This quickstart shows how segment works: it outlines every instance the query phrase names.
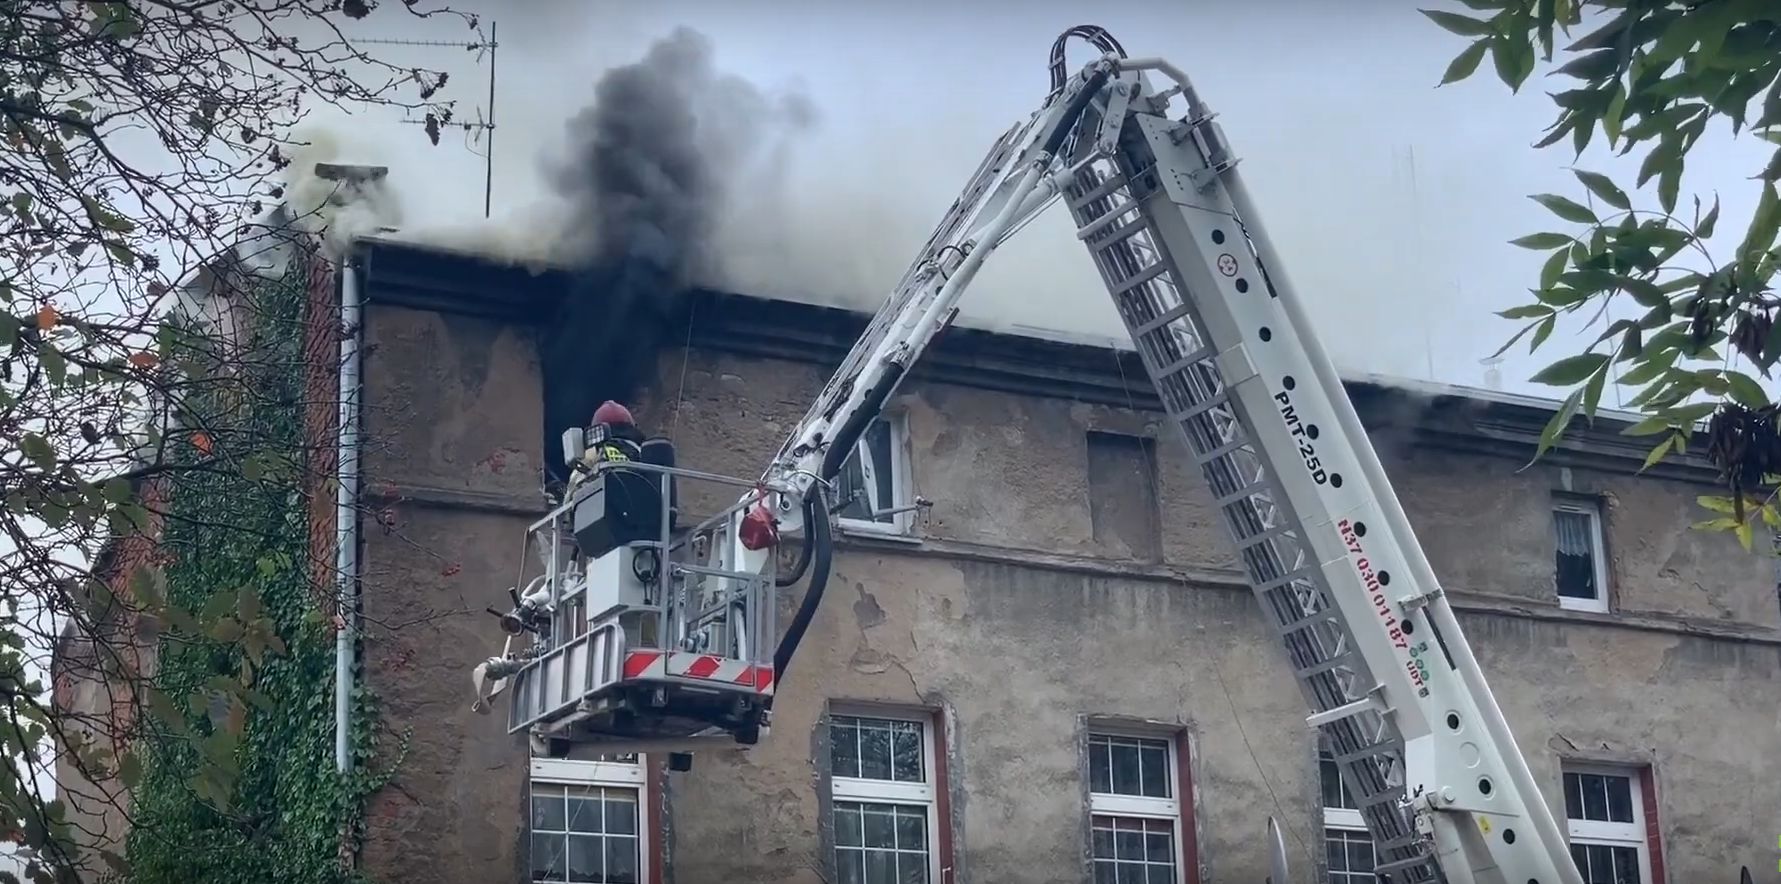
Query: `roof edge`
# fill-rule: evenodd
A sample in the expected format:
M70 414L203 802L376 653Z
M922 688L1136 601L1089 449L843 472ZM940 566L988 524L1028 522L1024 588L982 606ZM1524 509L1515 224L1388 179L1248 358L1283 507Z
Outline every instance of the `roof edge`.
M1163 410L1138 353L1127 348L1041 337L1018 327L1006 330L955 326L946 329L910 374L920 380L1146 411ZM368 303L400 306L536 326L546 323L576 276L569 268L499 261L467 251L373 236L358 239L354 252L363 261ZM1560 406L1558 401L1494 390L1370 374L1347 373L1343 384L1370 431L1410 430L1431 444L1532 461L1545 426ZM867 311L702 288L676 296L663 320L688 330L664 338L719 352L829 366L839 364L872 317ZM1644 417L1631 411L1602 409L1592 421L1578 415L1546 461L1709 484L1718 482L1718 470L1698 454L1670 457L1646 470L1643 462L1649 446L1620 432Z

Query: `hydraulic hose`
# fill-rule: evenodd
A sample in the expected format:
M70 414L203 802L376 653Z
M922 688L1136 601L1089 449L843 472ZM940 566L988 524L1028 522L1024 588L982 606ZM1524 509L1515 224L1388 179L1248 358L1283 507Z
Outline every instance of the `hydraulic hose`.
M1055 95L1063 89L1067 81L1067 71L1065 53L1066 46L1072 37L1080 38L1090 43L1105 54L1113 54L1123 59L1128 56L1122 45L1103 28L1093 25L1078 25L1065 30L1055 41L1050 51L1048 70L1050 75L1051 94Z
M775 586L780 587L791 586L803 578L812 558L813 533L809 526L820 516L825 518L828 514L818 505L819 498L807 495L804 506L804 518L806 529L804 537L799 549L799 554L791 568L775 577Z
M827 508L824 487L820 484L813 487L806 503L806 536L805 555L801 556L806 565L813 566L813 573L803 598L774 654L774 680L783 684L785 671L815 616L825 590L832 564L832 540L830 515Z
M825 484L836 476L871 423L880 413L905 372L905 366L893 362L880 377L848 420L831 438L818 472L822 481L814 484L805 499L805 541L797 562L783 580L776 578L776 584L786 586L802 578L806 570L811 570L810 583L785 635L775 650L775 679L783 681L783 674L820 606L832 564L832 529Z

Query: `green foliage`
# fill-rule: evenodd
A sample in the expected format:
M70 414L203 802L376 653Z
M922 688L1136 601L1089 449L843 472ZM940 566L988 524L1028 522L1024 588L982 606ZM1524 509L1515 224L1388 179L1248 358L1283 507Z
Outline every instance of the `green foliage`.
M125 777L137 776L128 859L132 880L144 882L326 882L352 879L338 862L343 842L358 837L365 799L384 779L360 772L344 777L336 771L333 753L334 631L314 603L302 496L299 491L301 396L296 324L303 272L292 271L284 282L259 290L258 326L243 365L246 396L197 396L191 405L217 439L213 452L218 457L273 465L250 479L246 470L197 471L181 481L171 502L164 542L173 560L163 573L145 572L136 586L166 605L159 645L161 664L147 699L157 731L123 765ZM371 762L372 702L362 691L355 698L355 768ZM182 456L188 463L206 456L188 448Z
M1537 147L1548 147L1566 139L1578 160L1598 133L1621 157L1641 150L1641 166L1630 186L1594 170L1575 169L1582 200L1547 193L1531 197L1577 230L1529 234L1511 241L1521 248L1548 252L1530 303L1500 311L1500 316L1527 322L1498 352L1527 337L1531 353L1547 341L1562 316L1605 327L1581 354L1565 355L1532 379L1570 391L1541 436L1536 459L1550 449L1579 412L1593 420L1607 381L1638 389L1627 405L1648 416L1627 433L1656 437L1644 466L1684 452L1707 418L1705 452L1724 473L1732 496L1712 499L1730 515L1701 522L1703 528L1733 530L1749 548L1757 516L1777 525L1772 492L1781 476L1781 442L1772 398L1758 379L1734 367L1738 356L1765 380L1781 356L1781 302L1770 287L1781 253L1774 248L1781 229L1781 147L1750 175L1759 200L1733 255L1716 258L1705 245L1721 221L1718 198L1707 208L1697 196L1687 220L1677 212L1688 155L1712 122L1781 146L1781 7L1772 0L1463 0L1476 15L1424 11L1439 26L1470 41L1444 73L1442 84L1471 78L1487 52L1502 83L1519 92L1541 58L1563 85L1549 94L1559 112ZM1610 305L1634 304L1640 318L1603 321Z

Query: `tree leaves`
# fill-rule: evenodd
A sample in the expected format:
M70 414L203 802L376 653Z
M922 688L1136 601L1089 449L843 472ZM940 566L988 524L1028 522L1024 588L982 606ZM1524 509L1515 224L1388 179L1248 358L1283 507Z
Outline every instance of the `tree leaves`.
M1626 405L1647 415L1628 432L1659 437L1648 451L1645 467L1684 453L1701 419L1768 412L1773 400L1765 386L1771 367L1781 362L1781 308L1774 299L1772 281L1781 264L1781 96L1766 0L1721 0L1698 4L1638 4L1601 0L1608 14L1593 31L1567 46L1552 67L1571 86L1548 94L1558 113L1537 146L1566 142L1581 156L1598 128L1621 155L1644 148L1633 188L1596 171L1572 169L1587 200L1549 192L1531 196L1557 218L1587 228L1572 233L1533 232L1508 240L1516 248L1545 252L1531 303L1505 307L1496 315L1525 322L1498 352L1528 338L1530 352L1555 338L1560 316L1581 322L1585 353L1560 357L1532 379L1566 392L1542 436L1536 459L1548 449L1579 410L1592 415L1612 369L1617 384L1638 388ZM1466 39L1465 52L1448 63L1443 84L1472 77L1487 43L1499 79L1518 93L1536 45L1552 60L1555 29L1581 20L1580 4L1563 0L1504 3L1466 3L1487 16L1429 16L1435 24ZM1742 239L1729 256L1710 246L1724 217L1718 194L1706 212L1697 196L1692 225L1676 217L1690 154L1716 116L1775 145L1751 180L1759 190ZM1634 189L1654 189L1657 212L1634 209ZM1706 455L1732 476L1726 446L1707 445ZM1720 356L1722 344L1757 367L1750 372ZM1769 505L1762 516L1781 528L1781 511ZM1724 530L1751 531L1749 520ZM1635 320L1623 308L1636 301Z
M1473 43L1460 53L1450 62L1439 84L1445 85L1463 80L1471 76L1478 68L1486 52L1490 47L1490 40L1482 39Z
M1500 79L1516 93L1534 69L1536 57L1530 41L1520 38L1508 38L1498 35L1492 38L1491 53L1493 65Z
M1461 36L1484 36L1492 33L1489 22L1476 19L1450 12L1423 9L1419 11L1444 29Z
M1537 202L1562 219L1576 223L1593 224L1598 223L1598 217L1588 208L1565 197L1553 194L1537 194L1529 198Z
M1612 206L1622 210L1629 210L1631 206L1629 197L1605 175L1578 169L1573 171L1576 176L1592 194Z
M1582 382L1601 369L1608 363L1609 357L1603 354L1586 353L1560 359L1534 375L1531 380L1537 383L1559 386L1566 386Z
M1560 233L1537 233L1524 236L1510 241L1514 245L1523 248L1537 250L1545 250L1563 246L1568 247L1573 241L1573 237Z

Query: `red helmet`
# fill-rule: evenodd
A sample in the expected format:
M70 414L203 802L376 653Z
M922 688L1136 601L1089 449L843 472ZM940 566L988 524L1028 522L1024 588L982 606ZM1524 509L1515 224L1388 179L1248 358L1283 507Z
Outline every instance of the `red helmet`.
M633 425L634 421L630 411L623 405L615 401L607 400L598 407L594 413L593 418L594 423L613 425Z

